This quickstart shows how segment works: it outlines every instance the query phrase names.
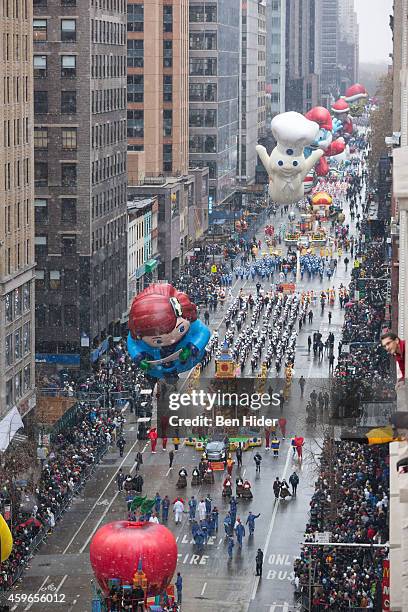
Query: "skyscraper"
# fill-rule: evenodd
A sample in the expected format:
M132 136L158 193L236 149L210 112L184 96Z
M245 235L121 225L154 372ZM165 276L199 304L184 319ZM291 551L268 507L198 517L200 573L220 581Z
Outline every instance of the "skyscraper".
M338 0L321 0L321 80L320 84L321 100L322 105L326 107L330 107L331 102L337 99L339 95L338 47L339 45L339 35Z
M264 0L250 0L242 2L241 23L242 28L241 35L241 71L239 89L239 115L237 176L238 180L247 183L253 183L255 179L255 170L257 158L256 149L258 138L264 135L266 123L265 92L266 34L266 8Z
M83 366L89 365L90 352L93 358L108 337L120 335L121 319L127 308L127 282L126 103L126 0L63 0L59 2L36 0L33 24L34 33L35 181L36 259L37 263L36 348L43 362L77 365L82 354Z
M359 55L359 27L357 21L357 15L355 8L354 0L343 0L338 4L339 18L339 38L338 53L339 69L340 73L339 78L340 92L342 95L349 86L358 81Z
M188 0L181 0L177 3L166 0L128 0L128 156L129 200L157 197L158 209L158 250L160 257L150 262L149 269L155 265L159 279L171 280L179 271L184 256L207 228L208 220L208 169L194 169L195 163L189 160L189 105L188 101L189 9Z
M32 128L33 124L32 99L33 74L32 67L32 10L30 2L2 2L0 8L0 34L3 46L3 52L0 65L2 74L0 90L0 124L1 136L0 183L2 206L2 215L0 224L0 419L15 405L22 416L35 406L34 334L34 219L32 207L33 197L33 151Z
M320 33L320 0L287 0L286 7L286 110L304 113L314 106L318 105L320 101L320 47L319 43Z
M190 165L200 165L209 167L210 187L209 192L210 206L222 203L234 192L237 164L238 110L238 95L240 52L240 8L236 0L190 0L190 69L189 92L190 114Z
M268 120L277 114L285 111L286 64L286 0L267 0L266 7L266 26L267 30L266 43L266 81L267 103L267 110Z

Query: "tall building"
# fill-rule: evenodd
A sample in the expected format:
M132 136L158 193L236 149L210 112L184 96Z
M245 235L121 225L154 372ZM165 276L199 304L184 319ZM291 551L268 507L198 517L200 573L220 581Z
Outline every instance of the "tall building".
M90 350L96 350L110 336L120 336L121 320L127 308L127 270L126 89L126 0L63 0L59 2L36 0L33 23L34 37L34 84L35 220L36 224L35 253L37 263L36 350L42 363L78 365L81 355L83 368L89 365Z
M321 8L320 12L321 18L321 44L320 48L321 52L321 73L320 86L321 102L322 106L329 108L332 102L338 98L340 93L339 86L338 58L339 38L339 21L338 12L339 0L321 0Z
M35 406L34 337L34 218L32 205L34 197L33 170L33 123L32 100L33 73L32 68L32 6L30 2L1 2L0 7L0 33L3 51L0 62L2 75L0 89L0 124L1 136L0 183L2 210L0 227L0 419L15 405L22 416Z
M177 3L167 0L128 0L128 129L128 202L149 198L157 198L158 212L158 251L149 263L149 275L154 265L159 279L171 280L178 273L184 257L208 226L208 169L190 169L195 164L189 160L189 106L188 97L189 61L189 0L181 0Z
M285 111L286 69L286 4L287 0L267 0L266 5L266 26L267 30L266 43L266 94L267 92L266 108L268 120L268 124L275 115Z
M256 146L260 137L264 136L266 124L265 88L266 68L266 9L265 0L248 0L242 2L241 21L241 70L239 88L239 115L237 178L240 182L253 183L255 179L255 171L257 159Z
M286 5L286 98L285 110L304 113L320 103L320 15L321 11L320 0L287 0Z
M238 111L238 94L240 59L241 4L237 5L237 0L190 0L190 66L189 93L190 113L190 165L208 166L210 181L209 196L209 209L227 200L234 192L237 165Z
M188 103L188 0L181 0L177 2L163 2L163 0L148 0L143 2L128 0L128 73L127 77L128 91L128 151L145 151L145 176L155 176L165 174L179 175L186 174L189 160Z
M343 0L338 4L339 18L339 38L338 49L339 79L340 93L344 94L347 88L358 81L359 55L359 27L357 21L357 15L355 8L354 0Z

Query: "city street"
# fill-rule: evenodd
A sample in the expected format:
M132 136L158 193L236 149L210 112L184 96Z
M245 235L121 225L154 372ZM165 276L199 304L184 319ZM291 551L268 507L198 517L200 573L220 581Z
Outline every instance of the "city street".
M180 468L185 466L189 474L187 489L181 492L183 499L205 497L209 492L220 513L219 532L208 541L203 554L197 555L192 541L187 512L181 526L175 526L171 508L168 525L176 536L178 547L178 569L183 577L183 610L194 611L199 601L200 611L229 610L232 603L238 611L272 610L276 603L276 610L290 610L293 603L293 560L299 553L317 469L314 453L319 451L315 441L323 438L323 431L306 425L305 404L312 390L328 383L328 361L326 357L321 362L307 350L307 336L318 329L326 339L329 330L335 334L335 346L340 338L343 314L336 299L331 325L328 320L328 306L321 317L319 304L314 309L314 320L299 332L290 401L285 404L285 417L288 421L286 440L282 440L279 459L273 459L272 452L261 449L263 460L260 478L255 476L254 450L245 452L241 475L251 481L254 498L251 502L239 500L238 515L245 522L249 509L262 515L256 522L255 537L245 537L242 551L234 549L232 563L228 559L222 522L229 505L221 495L223 472L216 473L216 483L211 486L190 487L192 469L201 456L190 447L184 446L177 452L173 469L168 470L168 453L161 451L153 455L145 442L136 441L137 426L133 414L128 414L124 430L127 443L122 460L116 448L107 453L83 491L32 560L22 583L12 590L12 594L49 593L59 596L65 610L87 611L93 594L92 571L89 560L89 543L97 529L105 523L126 518L125 494L117 491L115 476L120 467L127 473L133 468L136 451L142 450L144 461L141 472L144 479L143 494L152 499L157 491L163 497L166 493L172 501L179 494L175 486ZM300 481L297 498L275 502L271 486L276 476L288 479L294 469L298 469ZM303 464L300 469L294 461L289 438L294 435L303 435L306 439ZM227 306L213 314L210 324L212 331L218 330L221 338L225 332L223 316ZM50 612L56 608L55 598L52 604L20 604L12 609ZM339 261L337 270L329 285L337 288L348 281L343 262ZM237 295L242 286L245 294L256 294L255 281L234 281L232 294ZM255 557L258 546L264 553L263 578L255 577ZM298 283L297 291L327 289L329 282ZM304 399L300 398L298 379L302 373L306 380ZM262 227L256 237L264 240ZM212 372L212 365L206 370L206 376ZM183 387L186 382L180 381L179 386Z

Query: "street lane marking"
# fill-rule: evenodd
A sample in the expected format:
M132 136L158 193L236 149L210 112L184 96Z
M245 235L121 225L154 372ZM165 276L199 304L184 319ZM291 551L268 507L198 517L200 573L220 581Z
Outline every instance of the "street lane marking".
M204 584L200 595L203 596L207 585L207 582L204 583Z
M269 527L268 533L264 545L263 550L265 559L271 538L274 525L280 501L280 496L275 504ZM286 479L286 474L289 466L292 450L289 446L283 473L281 480ZM255 599L260 579L260 577L256 575L255 579L251 597L251 601Z

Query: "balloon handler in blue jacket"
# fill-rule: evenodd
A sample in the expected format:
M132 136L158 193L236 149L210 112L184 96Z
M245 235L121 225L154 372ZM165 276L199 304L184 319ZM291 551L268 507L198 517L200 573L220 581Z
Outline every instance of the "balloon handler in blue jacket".
M171 383L177 381L179 372L188 371L201 361L211 334L209 329L198 319L196 305L191 302L187 294L179 291L171 285L157 283L150 286L136 296L133 301L129 316L128 351L135 363L148 375L158 379L165 379Z

